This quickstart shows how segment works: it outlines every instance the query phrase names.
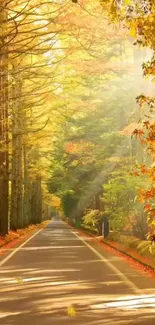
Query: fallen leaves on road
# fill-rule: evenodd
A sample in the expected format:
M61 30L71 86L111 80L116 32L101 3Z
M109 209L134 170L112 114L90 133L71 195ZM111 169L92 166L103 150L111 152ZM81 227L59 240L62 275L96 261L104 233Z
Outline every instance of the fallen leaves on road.
M125 248L121 245L117 243L113 242L112 244L110 243L111 246L106 246L108 245L100 241L100 243L99 244L104 247L104 249L115 254L117 256L121 256L126 262L130 264L130 266L135 268L142 272L146 276L155 278L155 272L153 269L149 268L149 262L150 264L150 265L154 266L154 263L148 259L139 255L136 251L132 250L131 249L126 252L132 254L129 256L125 254ZM140 263L146 263L146 266ZM122 252L118 250L122 248ZM124 253L123 251L124 249ZM148 263L148 267L147 265Z
M75 308L71 305L70 305L67 310L67 313L69 317L75 317L76 316L76 312Z
M132 267L139 270L144 275L148 277L152 277L155 278L155 270L153 270L150 268L141 264L141 260L142 262L146 262L146 265L149 261L145 258L139 255L138 254L138 253L134 251L134 253L132 250L133 258L130 256L126 255L124 251L124 253L118 250L123 247L119 244L114 242L109 246L103 242L103 238L102 237L98 237L92 234L89 234L84 231L81 231L80 229L79 233L82 237L84 235L91 240L104 248L104 250L108 251L116 255L121 257ZM136 261L135 259L134 261L134 257L138 260ZM113 244L113 248L112 246Z
M22 279L18 277L16 277L16 280L18 284L23 284L23 279Z
M27 228L18 230L16 232L14 231L9 231L9 234L4 237L1 237L0 235L0 248L4 248L6 249L10 248L15 245L18 244L18 241L23 238L24 238L31 233L31 232L36 231L42 228L46 227L49 221L45 221L40 224L36 225L31 225ZM0 253L3 253L3 249L2 252L0 249Z

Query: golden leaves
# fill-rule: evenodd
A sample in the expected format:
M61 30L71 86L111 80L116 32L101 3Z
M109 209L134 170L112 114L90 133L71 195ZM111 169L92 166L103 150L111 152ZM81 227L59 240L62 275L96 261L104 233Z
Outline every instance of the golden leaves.
M154 22L155 18L154 15L151 14L148 18L148 20L150 23Z
M137 26L138 22L135 18L135 20L129 23L129 29L130 29L129 33L131 37L135 38L137 35Z
M25 282L22 281L24 280L18 277L16 277L16 282L21 285Z
M132 38L135 38L137 34L135 29L131 29L129 33Z
M73 305L70 305L67 310L67 313L69 317L75 317L76 315L76 311Z
M61 199L57 196L53 194L50 195L49 193L50 200L49 204L53 207L54 207L59 210L61 206Z
M125 5L128 5L126 6L131 5L132 5L133 1L131 0L124 0Z

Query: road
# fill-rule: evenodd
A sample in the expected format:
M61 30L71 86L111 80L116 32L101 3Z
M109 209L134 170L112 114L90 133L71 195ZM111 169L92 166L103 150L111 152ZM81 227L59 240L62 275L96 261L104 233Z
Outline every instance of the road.
M0 257L0 325L32 325L36 323L38 325L103 325L105 324L128 325L151 325L155 324L155 280L149 277L132 267L120 257L118 257L112 253L105 250L90 238L86 238L77 231L71 229L63 223L58 221L54 221L46 228L39 232L20 247L14 250L10 250ZM75 317L69 317L67 310L72 304L76 313Z

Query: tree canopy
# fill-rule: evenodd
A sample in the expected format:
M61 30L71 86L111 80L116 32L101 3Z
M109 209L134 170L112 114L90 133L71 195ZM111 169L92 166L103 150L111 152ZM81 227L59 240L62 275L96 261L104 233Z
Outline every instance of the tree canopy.
M103 212L106 211L112 184L114 202L118 196L125 197L125 188L132 197L133 203L137 193L136 183L141 183L140 198L149 214L150 226L154 225L154 124L153 120L154 106L154 84L145 78L154 75L154 55L151 60L151 54L154 49L154 6L153 1L102 1L80 0L74 1L12 0L7 2L1 0L0 13L1 30L0 53L0 147L0 234L7 234L9 227L14 230L25 227L32 223L37 223L49 217L53 208L63 211L68 218L82 218L89 208ZM115 212L120 228L124 226L126 214L130 214L127 203L126 208L121 200ZM144 187L146 177L152 181L150 187ZM132 133L141 139L139 144L134 136L131 140ZM130 217L137 216L133 207ZM144 111L139 111L138 104L144 107ZM122 179L126 180L125 187L122 187ZM136 181L136 174L140 174L140 180ZM112 210L110 216L114 217Z

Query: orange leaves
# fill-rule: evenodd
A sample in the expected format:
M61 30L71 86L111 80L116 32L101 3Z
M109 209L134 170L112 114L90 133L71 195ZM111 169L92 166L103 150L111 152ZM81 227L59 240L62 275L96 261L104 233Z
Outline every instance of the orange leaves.
M76 145L72 142L68 142L65 147L65 149L67 153L71 153L75 151L73 150L76 149Z
M141 189L139 190L140 196L140 202L143 203L147 200L150 200L154 198L155 196L155 187L151 187L153 188L147 190L143 189Z
M149 204L145 204L145 209L146 211L150 211L151 207L151 205Z
M148 173L148 169L147 169L145 164L142 164L141 167L141 172L143 175Z
M81 142L75 142L77 143L72 142L68 142L65 148L65 149L67 153L80 155L84 152L88 151L89 152L92 147L92 144L89 142L79 141Z
M72 162L72 166L76 166L79 164L83 165L84 166L88 165L89 163L93 163L94 161L93 152L94 144L90 142L86 142L81 140L80 141L75 143L71 142L68 143L65 148L66 152L72 156L73 156Z
M4 237L0 237L0 247L3 247L7 245L8 248L11 247L17 243L19 239L24 237L30 233L37 230L38 228L42 228L47 225L47 222L42 222L41 224L37 225L31 225L27 228L23 229L20 229L15 232L16 231L9 231L9 233L8 235Z
M139 202L143 204L145 201L145 193L144 189L140 189L139 192L140 196L139 194Z

